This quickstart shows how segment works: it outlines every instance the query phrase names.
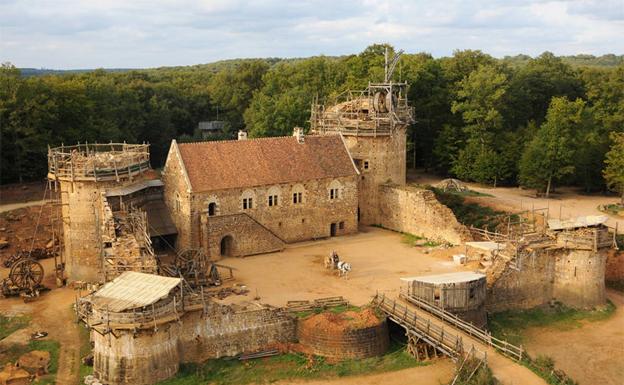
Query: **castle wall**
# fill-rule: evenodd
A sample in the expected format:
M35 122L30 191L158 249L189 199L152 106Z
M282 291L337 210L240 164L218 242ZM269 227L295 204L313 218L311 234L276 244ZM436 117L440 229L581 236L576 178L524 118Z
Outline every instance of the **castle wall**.
M519 270L514 269L507 265L500 276L488 289L487 306L488 311L495 312L516 309L527 309L547 304L552 300L558 301L569 307L580 308L590 308L604 304L606 299L604 280L606 257L605 251L594 252L587 250L560 249L552 250L541 249L523 257L519 264Z
M606 252L596 252L588 250L566 250L566 253L558 253L555 258L554 277L553 295L555 299L569 306L581 308L591 308L605 304L606 299L605 290L605 278Z
M227 221L219 217L244 213L281 240L288 243L326 237L330 236L331 223L336 223L336 235L340 235L356 233L358 229L357 216L357 204L358 194L356 176L339 178L314 180L298 183L225 190L193 194L183 202L182 214L175 214L174 224L185 222L178 229L180 235L186 231L188 235L179 237L178 247L185 248L207 247L210 251L221 246L213 244L217 238L221 238L230 230L233 237L240 239L245 236L253 236L249 241L266 239L266 232L258 227L236 229L231 226L226 226ZM253 204L251 209L243 209L243 196L252 198ZM302 192L302 203L294 203L292 195L297 192ZM278 195L278 205L269 206L269 195ZM339 192L338 198L330 199L330 188L337 188ZM209 203L215 203L216 207L214 216L208 216ZM264 251L259 249L239 255L257 254ZM168 191L169 196L174 195L174 191ZM186 210L190 210L190 214L186 214ZM216 232L205 233L212 230Z
M541 251L534 254L523 259L520 271L511 268L507 265L505 269L495 282L488 288L488 292L486 306L489 312L496 312L515 309L527 309L546 304L552 299L553 291L554 257L552 251Z
M94 344L94 375L104 383L111 385L131 384L136 385L153 384L174 376L178 370L181 362L202 362L208 359L224 357L232 357L242 353L259 351L278 344L294 342L296 338L296 325L294 319L283 315L279 309L263 309L248 311L233 311L230 307L212 304L208 309L207 314L202 315L202 311L192 311L182 315L179 322L171 322L158 326L156 330L150 328L134 332L117 330L114 337L111 333L103 336L96 332L90 333Z
M172 220L178 232L176 240L176 248L183 250L192 247L193 230L190 219L192 215L191 195L190 186L186 179L182 161L177 150L177 145L173 141L172 143L166 163L161 175L161 178L164 184L164 190L163 195L165 204L169 211Z
M239 354L259 351L278 344L296 342L296 324L294 319L289 316L283 315L279 309L264 309L245 311L234 311L226 306L214 305L209 307L208 313L202 317L201 312L194 312L186 314L183 319L183 326L179 335L180 362L200 362L210 359L235 356Z
M379 193L378 186L387 183L404 185L406 181L406 128L398 128L391 136L364 136L344 135L345 142L351 156L357 164L361 174L359 182L359 199L360 223L367 225L379 224L382 216L378 211L379 203ZM368 161L368 170L363 166Z
M174 322L159 326L157 330L151 329L140 330L135 333L128 331L116 331L115 336L108 334L104 336L96 332L91 332L91 338L94 343L94 374L101 382L112 385L121 384L145 385L153 384L171 377L177 373L180 361L179 346L179 334L184 326Z
M453 244L459 244L463 241L471 239L469 232L463 225L459 223L450 209L439 202L431 191L410 186L401 186L385 184L378 187L379 218L377 223L383 227L396 231L408 233Z
M284 249L284 242L268 229L260 224L244 213L214 216L210 217L206 215L202 215L202 234L206 234L202 239L202 248L207 251L207 255L215 260L221 256L221 242L224 237L231 237L231 249L228 256L236 257L269 252L280 251Z

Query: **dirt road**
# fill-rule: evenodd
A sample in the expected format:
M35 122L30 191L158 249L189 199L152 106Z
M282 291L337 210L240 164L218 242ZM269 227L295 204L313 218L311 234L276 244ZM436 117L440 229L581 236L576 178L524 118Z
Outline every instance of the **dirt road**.
M618 203L620 197L595 194L589 195L580 194L578 189L563 187L558 189L556 193L549 199L535 196L535 191L522 189L515 187L493 187L470 183L465 184L472 190L487 194L492 196L470 197L470 201L474 201L486 206L509 211L518 211L545 208L549 208L550 218L557 218L561 215L562 219L590 215L607 215L598 209L599 205ZM409 180L414 183L434 185L444 178L427 174L415 173L410 173ZM624 230L624 218L609 215L607 225L614 227L617 221L619 229Z
M42 260L46 274L45 285L53 290L43 293L39 299L29 303L25 303L19 298L0 299L0 313L9 315L22 314L28 314L33 318L26 331L19 333L25 337L36 331L45 331L49 333L47 338L58 341L60 345L59 368L57 374L57 384L72 385L79 383L80 346L80 339L78 329L79 325L75 321L71 307L75 299L75 292L67 288L57 289L54 282L53 269L53 259ZM0 271L0 277L5 277L8 272L3 267Z
M553 357L557 367L561 368L581 385L621 385L624 381L624 362L622 358L624 354L624 294L614 291L608 291L608 297L617 307L615 314L605 321L591 322L585 322L581 327L567 330L560 330L552 328L532 328L527 333L527 350L531 355L544 354Z

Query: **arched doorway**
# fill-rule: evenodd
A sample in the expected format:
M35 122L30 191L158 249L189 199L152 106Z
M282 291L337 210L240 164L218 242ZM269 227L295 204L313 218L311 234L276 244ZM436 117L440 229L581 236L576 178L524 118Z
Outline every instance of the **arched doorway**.
M220 255L223 257L227 257L232 256L233 248L233 237L229 235L227 235L221 239L220 248Z

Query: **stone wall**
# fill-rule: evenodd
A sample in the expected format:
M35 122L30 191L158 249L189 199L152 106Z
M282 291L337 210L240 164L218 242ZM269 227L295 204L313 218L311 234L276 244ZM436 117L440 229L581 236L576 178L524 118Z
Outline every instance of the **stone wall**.
M528 309L548 303L552 298L552 288L554 269L554 252L550 251L543 251L526 257L522 262L522 266L519 271L511 268L507 265L502 273L495 282L489 284L486 306L489 312L496 312L515 309Z
M359 200L360 222L366 225L379 224L379 194L378 185L389 183L404 185L406 180L406 128L398 128L391 136L360 136L344 135L345 143L361 174L359 178ZM364 167L366 161L368 168Z
M116 330L114 334L102 335L96 332L90 333L94 344L94 375L103 382L112 385L142 385L153 384L174 376L182 362L202 362L208 359L224 357L232 357L242 353L259 351L280 344L295 342L296 336L296 324L294 319L284 314L278 309L262 309L247 311L235 311L229 307L211 303L206 314L202 314L202 310L189 312L182 315L179 322L171 322L159 325L156 330L150 328L134 331Z
M588 250L567 250L557 254L555 259L554 278L553 297L557 300L569 306L580 308L592 308L598 306L604 305L606 300L605 289L605 277L606 251L596 252Z
M96 332L91 332L91 337L94 344L94 374L101 382L112 385L121 384L144 385L153 384L171 377L177 373L180 361L179 346L179 336L182 326L176 322L163 325L160 325L157 330L151 329L141 330L134 333L127 331L117 331L114 337L112 334L102 335Z
M192 194L190 202L191 214L180 219L189 222L190 236L180 240L179 246L196 248L206 244L205 238L217 238L221 233L215 235L202 232L202 217L207 225L216 217L244 213L274 234L280 239L288 243L326 237L330 236L330 225L336 223L336 235L340 235L356 233L358 229L357 216L357 205L358 193L356 175L342 178L313 180L302 183L265 186L248 189L234 189ZM243 196L252 198L253 204L251 209L243 209ZM278 205L269 206L268 196L278 195ZM292 195L297 192L302 192L302 203L294 203ZM336 188L340 191L338 198L330 199L330 188ZM215 203L214 217L207 215L210 203ZM259 250L248 253L255 254L263 251Z
M221 256L221 242L226 237L230 238L230 245L229 256L236 257L284 250L285 245L283 241L268 229L260 224L245 213L237 214L213 216L202 215L202 247L211 259L217 259Z
M496 312L515 309L527 309L547 304L552 300L560 301L567 306L577 308L591 308L605 304L605 290L604 279L606 255L605 251L594 252L585 250L558 249L552 250L540 249L529 255L525 255L519 263L519 270L512 268L508 265L497 280L488 288L487 305L488 312Z
M193 230L189 219L192 215L192 201L191 186L189 185L177 147L176 141L172 141L167 160L162 172L161 177L164 184L164 190L163 195L165 204L169 211L172 220L178 232L176 240L176 246L180 251L192 247Z
M379 219L378 224L391 230L408 233L453 244L460 244L464 241L472 239L466 227L459 223L450 209L439 202L432 191L411 186L400 186L389 184L379 186Z
M278 309L264 309L244 311L234 311L228 306L212 305L208 313L202 317L201 312L188 313L183 320L183 327L179 336L180 362L200 362L210 359L224 357L232 357L242 353L247 353L259 351L275 345L296 342L296 324L293 318L284 314Z

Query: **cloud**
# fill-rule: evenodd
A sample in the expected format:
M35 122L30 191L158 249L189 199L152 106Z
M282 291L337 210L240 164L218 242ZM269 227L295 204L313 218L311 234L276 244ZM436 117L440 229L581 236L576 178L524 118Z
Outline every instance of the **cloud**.
M259 1L225 0L92 0L88 1L72 0L38 1L34 0L1 0L0 5L0 61L10 61L21 67L72 68L117 67L149 67L204 63L221 59L243 57L298 57L322 54L337 55L356 53L373 43L388 42L409 52L427 51L436 56L450 55L454 49L480 49L496 56L524 53L536 55L546 50L559 54L589 53L593 54L624 53L624 7L621 0L587 1L537 1L507 0L445 1L423 0L399 2L386 0L306 1L271 0Z

